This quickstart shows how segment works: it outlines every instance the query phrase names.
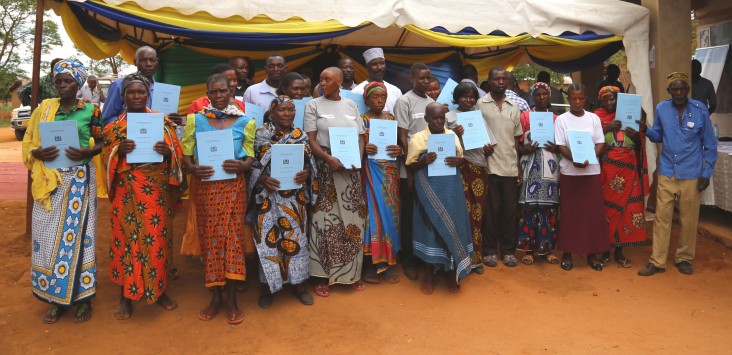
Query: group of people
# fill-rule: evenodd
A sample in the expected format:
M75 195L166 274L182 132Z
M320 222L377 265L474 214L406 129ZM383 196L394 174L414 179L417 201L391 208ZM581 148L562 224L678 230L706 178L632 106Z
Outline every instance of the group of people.
M211 290L211 300L197 316L207 322L223 311L230 325L242 322L244 315L236 301L237 290L244 289L248 269L257 268L260 282L259 307L272 307L274 294L290 283L294 297L306 306L315 302L304 282L314 278L314 294L327 298L338 283L363 292L367 283L398 283L397 259L410 281L422 277L421 293L433 294L436 275L446 274L450 292L459 292L461 282L471 271L482 275L486 267L517 266L516 250L524 251L520 261L529 266L539 257L568 271L573 268L572 253L586 255L589 267L600 272L612 258L623 267L632 266L622 248L646 243L644 198L648 191L644 138L664 143L660 159L657 213L651 261L638 274L646 276L665 270L674 196L680 196L682 231L675 262L681 273L692 274L699 192L707 187L716 159L716 147L707 109L688 97L689 79L683 72L670 74L667 88L673 99L659 103L652 128L639 120L639 130L624 126L614 117L619 87L603 86L596 95L603 106L594 113L583 110L589 94L580 83L568 87L569 112L555 116L555 141L540 146L531 139L530 112L551 112L552 87L540 81L530 87L531 108L506 93L511 73L499 66L488 72L489 91L482 95L474 79L463 80L452 93L455 110L434 101L440 90L427 64L413 63L409 73L414 88L405 93L384 80L387 62L380 47L363 52L369 79L357 84L353 80L353 63L346 59L320 73L315 97L304 106L303 127L294 127L295 101L311 94L305 76L287 72L286 58L274 53L265 60L267 79L252 85L253 63L242 56L215 67L206 82L206 94L194 102L187 116L167 112L163 138L153 149L164 158L160 163L132 164L125 159L137 146L127 135L128 113L149 113L158 54L151 47L140 47L134 58L139 71L113 82L103 111L75 96L88 78L83 64L73 59L59 61L53 68L53 84L60 98L44 100L33 113L23 144L23 159L33 175L32 293L53 306L41 319L50 324L76 304L75 323L89 321L96 287L96 168L89 160L101 152L111 208L110 277L122 294L114 316L121 321L133 315L132 301L144 300L172 311L178 305L166 294L173 276L173 217L182 207L181 198L188 190L186 221L194 231L183 237L197 240L204 272L204 285ZM304 167L291 178L298 188L285 191L271 173L273 146L295 144L304 146ZM200 164L197 134L231 129L235 156L218 167ZM76 120L81 146L64 150L40 144L39 123ZM363 167L345 166L331 151L329 131L333 127L354 127ZM457 119L460 112L480 111L485 128L491 143L475 149L463 149L464 128ZM456 174L430 177L429 167L439 156L427 147L432 134L453 134L456 154L442 159ZM391 160L373 158L382 148L368 142L372 120L396 120L397 142L384 148ZM600 164L573 162L567 131L589 131ZM244 113L248 103L267 107L262 127ZM44 165L62 154L80 164L52 170ZM340 96L343 89L362 95L368 110L362 114L354 101ZM236 177L223 180L208 180L219 169ZM180 138L175 129L184 121L186 127ZM561 259L552 254L556 248L563 252ZM248 256L248 247L256 256L253 263Z

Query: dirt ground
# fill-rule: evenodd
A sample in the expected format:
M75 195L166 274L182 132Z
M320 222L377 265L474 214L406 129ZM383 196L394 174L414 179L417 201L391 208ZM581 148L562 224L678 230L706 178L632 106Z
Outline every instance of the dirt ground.
M600 273L590 269L580 256L575 256L575 269L569 272L541 261L531 266L520 265L513 269L500 266L481 275L472 274L464 280L459 294L449 294L445 279L439 279L435 293L429 297L420 293L419 283L404 279L398 284L367 285L366 291L356 292L345 286L334 287L330 298L316 298L314 306L301 306L287 288L277 295L272 309L262 310L256 306L258 288L254 281L250 290L239 295L239 304L246 314L245 322L237 326L228 325L223 314L208 322L197 320L197 312L208 303L210 295L202 285L202 266L197 258L176 256L174 262L181 272L181 278L173 282L167 293L181 305L175 311L165 311L160 307L135 303L132 319L118 322L113 315L120 289L108 280L109 204L101 199L98 214L98 285L93 318L85 324L75 325L69 313L54 325L41 324L40 317L49 307L32 296L30 284L30 241L24 234L25 200L8 200L4 193L0 199L1 227L6 233L0 255L0 354L70 353L81 354L196 353L387 353L576 354L641 354L674 353L729 354L732 348L732 258L730 250L707 238L699 238L694 276L681 275L670 263L666 273L643 279L635 274L650 255L650 247L628 248L626 254L635 263L631 269L623 269L613 263ZM180 216L175 220L176 251L179 249L183 220ZM7 146L0 142L0 160Z

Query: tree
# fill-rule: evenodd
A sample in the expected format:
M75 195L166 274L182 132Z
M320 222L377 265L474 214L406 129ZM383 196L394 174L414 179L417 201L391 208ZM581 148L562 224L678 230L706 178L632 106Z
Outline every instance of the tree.
M9 89L15 82L28 74L21 69L20 63L32 61L32 53L28 53L28 48L32 48L35 35L35 0L0 0L0 38L2 42L0 49L0 99L8 100L11 96ZM58 30L58 25L50 20L44 20L43 28L42 54L49 54L54 47L60 46L62 42Z

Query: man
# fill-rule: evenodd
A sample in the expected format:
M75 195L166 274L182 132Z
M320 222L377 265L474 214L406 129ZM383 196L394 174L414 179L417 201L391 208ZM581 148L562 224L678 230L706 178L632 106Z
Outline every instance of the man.
M692 87L691 91L692 99L702 102L708 109L710 115L715 111L717 104L715 89L711 81L701 76L702 66L698 60L694 59L692 62Z
M384 53L381 48L371 48L363 53L368 73L368 79L364 81L351 90L352 92L358 94L363 94L364 88L366 85L372 81L382 82L387 87L387 99L384 111L393 112L395 104L398 98L402 96L401 90L397 87L385 81L384 76L386 72L386 65Z
M234 97L241 100L244 94L255 74L255 69L253 61L249 57L239 56L234 56L229 59L229 64L235 69L237 80L237 84L234 90Z
M98 107L100 103L104 103L106 99L101 87L98 84L98 80L95 75L90 75L87 79L87 84L78 90L77 94L77 98L85 102L90 103Z
M534 102L532 96L527 92L523 91L512 72L509 72L509 83L507 91L510 90L517 94L518 96L526 102L529 107L534 107Z
M414 135L427 129L427 122L424 118L427 106L435 101L426 94L430 84L431 72L425 64L418 62L412 65L410 69L410 78L413 84L413 89L399 98L394 105L394 115L397 121L398 131L398 142L406 156L408 152L409 143ZM415 280L418 276L417 262L415 258L412 243L412 215L413 205L411 185L404 164L400 169L400 191L401 213L400 221L401 227L401 242L404 258L403 264L405 276L411 280Z
M506 98L512 101L517 104L521 112L530 110L530 107L527 101L517 94L514 90L519 89L515 78L511 72L507 72L507 79L508 81L505 92Z
M486 95L486 91L477 85L478 79L478 73L477 69L474 65L470 64L465 64L461 69L461 83L466 82L472 84L478 89L479 97L475 99L477 100L481 98Z
M615 86L619 88L621 93L625 93L625 89L622 84L618 79L620 75L620 70L618 66L614 64L611 64L606 67L606 78L599 82L596 87L595 93L599 92L602 87L609 86Z
M492 67L489 73L490 92L478 101L476 108L480 110L483 117L496 140L493 153L488 156L488 203L487 214L484 220L488 238L483 238L483 263L487 266L496 267L499 250L502 255L504 265L514 267L518 264L514 255L517 235L517 225L518 187L521 183L518 173L518 160L517 151L518 139L523 133L520 121L520 111L517 104L506 97L506 89L508 81L508 74L504 67Z
M250 86L244 93L243 100L245 103L250 103L261 107L267 109L274 98L277 98L277 90L280 86L283 77L286 72L287 68L286 62L283 56L277 53L274 53L266 58L265 67L265 71L267 78L261 82Z
M639 122L640 129L651 141L662 144L658 170L658 184L653 236L652 254L647 266L637 273L641 276L650 276L665 271L674 209L674 200L678 197L681 228L675 258L675 264L679 272L690 276L693 272L692 262L695 256L697 227L700 205L700 192L707 188L717 159L717 145L708 111L703 103L688 98L689 88L688 74L675 72L667 75L667 90L672 98L659 103L656 109L652 127L647 127L644 120Z
M55 64L63 59L59 58L54 58L50 64L50 72L39 79L40 91L40 96L38 102L39 105L44 99L59 97L53 82L53 73ZM30 82L18 88L17 93L22 105L25 106L30 106L31 102L32 83Z
M564 104L564 96L561 91L555 88L551 84L551 78L549 73L545 71L540 71L537 75L537 81L542 82L546 84L551 88L550 104ZM550 106L552 113L559 115L565 112L564 108L558 106L553 108Z
M146 46L140 46L135 53L134 62L139 73L147 78L150 82L150 87L147 107L151 107L152 99L154 92L154 80L153 76L157 69L158 63L157 53L152 47ZM126 109L122 98L121 87L124 78L119 78L110 85L108 92L108 96L102 111L102 117L105 126L113 121Z
M357 86L354 80L354 76L355 70L353 62L348 58L344 58L339 60L337 64L338 68L340 68L343 73L344 78L341 87L346 90L353 90Z

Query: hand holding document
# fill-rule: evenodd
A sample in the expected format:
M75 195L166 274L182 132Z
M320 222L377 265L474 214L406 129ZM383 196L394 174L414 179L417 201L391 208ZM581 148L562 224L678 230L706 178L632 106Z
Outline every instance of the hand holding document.
M639 125L636 121L641 121L641 107L642 97L639 95L618 93L616 109L616 120L618 120L622 123L623 127L629 127L639 131Z
M538 142L538 146L542 147L549 142L555 143L554 128L554 120L552 112L529 112L531 142Z
M359 169L361 168L360 150L358 139L359 139L357 129L356 127L329 127L329 132L331 155L339 160L347 170L353 167Z
M593 143L591 133L587 131L577 131L569 130L567 133L567 137L572 155L573 162L582 164L587 161L591 164L599 164L595 151L595 144Z
M456 167L451 167L446 164L445 158L456 156L455 134L430 134L428 137L428 152L434 152L438 155L435 161L428 165L428 176L448 176L456 174Z
M69 159L66 154L65 150L69 147L79 148L80 144L77 126L77 122L73 120L67 121L39 122L38 126L41 140L41 146L44 148L55 146L59 151L58 157L51 161L44 162L45 166L50 169L67 168L79 164L79 162Z
M396 158L388 155L387 148L390 145L397 145L397 122L393 120L372 119L370 120L369 135L369 143L375 145L378 149L377 154L368 157L371 159L380 160L396 160Z
M271 165L270 176L279 181L279 190L286 190L299 189L303 185L295 183L295 177L297 173L303 170L304 162L304 144L273 144L271 150Z

